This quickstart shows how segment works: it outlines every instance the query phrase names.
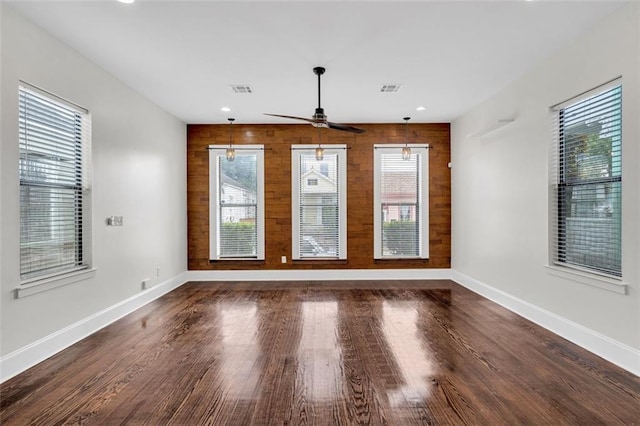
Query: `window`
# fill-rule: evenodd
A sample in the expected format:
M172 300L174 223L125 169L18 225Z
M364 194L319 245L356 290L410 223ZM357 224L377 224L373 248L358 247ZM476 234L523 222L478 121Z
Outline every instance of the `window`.
M20 205L20 275L22 284L90 268L90 214L89 210L91 193L90 184L90 141L91 125L88 111L58 97L23 83L19 86L19 155Z
M410 144L411 154L408 160L403 159L401 147L396 145L374 145L374 255L375 259L398 258L429 258L428 187L428 145L420 144Z
M551 261L557 265L570 267L615 277L621 277L621 197L622 181L621 158L621 108L622 88L618 80L552 108L554 134L551 164L551 185L552 209L551 232L552 248Z
M316 159L315 152L316 146L294 145L292 149L293 239L293 259L313 259L321 258L346 259L346 145L332 145L324 148L323 160Z
M413 214L416 210L416 206L410 205L401 205L400 208L400 221L408 221L412 220L411 218L412 212Z
M210 171L210 260L233 259L264 259L264 158L262 145L244 145L236 150L235 160L231 161L227 160L225 153L227 147L209 145Z

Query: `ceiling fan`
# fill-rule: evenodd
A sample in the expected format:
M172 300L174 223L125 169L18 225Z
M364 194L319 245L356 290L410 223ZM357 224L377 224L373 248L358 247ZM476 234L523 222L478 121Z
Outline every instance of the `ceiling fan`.
M362 133L366 130L348 125L331 122L327 121L327 117L324 113L324 110L321 106L321 75L325 73L325 67L315 67L313 70L314 74L317 75L318 81L318 107L316 108L312 118L307 118L285 115L264 113L265 115L306 121L310 123L315 127L322 128L328 128L355 133Z

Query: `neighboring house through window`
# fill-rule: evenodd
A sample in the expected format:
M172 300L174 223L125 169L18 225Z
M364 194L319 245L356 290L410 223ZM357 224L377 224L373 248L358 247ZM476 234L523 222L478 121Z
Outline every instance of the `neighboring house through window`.
M231 259L264 259L264 161L262 145L243 146L237 149L234 161L227 160L225 153L227 147L211 145L209 149L210 155L210 260Z
M551 235L552 245L551 262L556 265L574 268L614 277L621 277L622 195L622 124L622 89L619 79L552 108L554 138L551 156L551 184L552 206Z
M428 158L428 146L423 144L410 144L411 154L409 159L403 159L400 146L395 145L374 145L374 259L391 258L429 258L429 237L428 208L429 200L428 183L429 179Z
M338 259L346 259L346 145L324 146L324 156L322 160L316 159L315 152L316 146L294 145L292 149L292 159L293 259L333 258Z
M19 170L20 192L20 277L23 285L91 268L91 216L90 209L91 201L90 168L91 120L87 110L58 97L22 82L19 87Z

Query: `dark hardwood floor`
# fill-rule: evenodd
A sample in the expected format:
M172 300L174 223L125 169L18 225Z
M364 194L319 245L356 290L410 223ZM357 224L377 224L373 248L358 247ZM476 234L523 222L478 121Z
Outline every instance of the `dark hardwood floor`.
M1 421L2 425L57 424L131 425L370 424L410 425L414 424L543 425L640 424L640 379L450 281L414 281L344 282L212 283L188 283L1 385Z

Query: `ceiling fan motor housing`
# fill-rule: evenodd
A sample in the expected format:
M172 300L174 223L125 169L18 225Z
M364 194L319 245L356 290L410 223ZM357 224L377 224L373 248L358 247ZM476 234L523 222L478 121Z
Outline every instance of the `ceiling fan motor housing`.
M316 108L313 117L313 119L317 122L325 123L326 125L327 117L324 113L324 109L322 108Z

